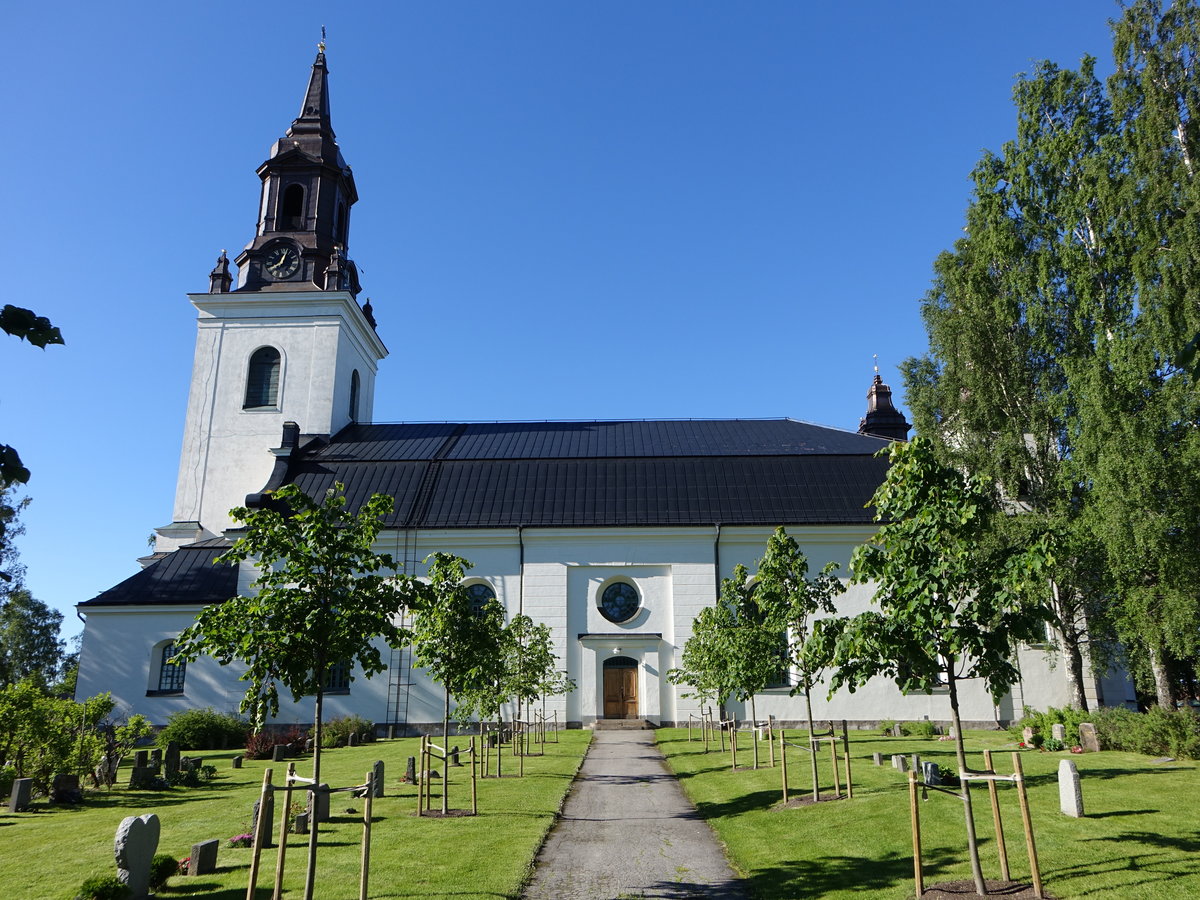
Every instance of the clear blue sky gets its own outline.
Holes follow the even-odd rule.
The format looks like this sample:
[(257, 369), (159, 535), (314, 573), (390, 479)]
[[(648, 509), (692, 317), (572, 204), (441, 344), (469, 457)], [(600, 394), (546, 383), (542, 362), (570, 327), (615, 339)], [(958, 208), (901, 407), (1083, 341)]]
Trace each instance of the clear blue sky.
[(186, 293), (207, 290), (207, 273), (222, 247), (232, 255), (253, 237), (258, 195), (255, 169), (298, 111), (322, 23), (327, 26), (333, 124), (360, 189), (349, 244), (391, 354), (380, 366), (375, 421), (685, 417), (791, 417), (854, 430), (863, 411), (874, 353), (899, 396), (898, 363), (926, 347), (917, 304), (929, 285), (933, 258), (960, 235), (971, 170), (984, 148), (996, 149), (1013, 136), (1012, 80), (1043, 57), (1070, 67), (1088, 52), (1109, 72), (1108, 0), (943, 0), (939, 2), (634, 2), (478, 2), (17, 4), (6, 13), (2, 302), (34, 308), (62, 328), (67, 344), (43, 352), (0, 335), (0, 441), (15, 444), (33, 471), (21, 553), (34, 596), (65, 612), (64, 634), (80, 630), (72, 607), (134, 573), (152, 528), (170, 522), (195, 330)]

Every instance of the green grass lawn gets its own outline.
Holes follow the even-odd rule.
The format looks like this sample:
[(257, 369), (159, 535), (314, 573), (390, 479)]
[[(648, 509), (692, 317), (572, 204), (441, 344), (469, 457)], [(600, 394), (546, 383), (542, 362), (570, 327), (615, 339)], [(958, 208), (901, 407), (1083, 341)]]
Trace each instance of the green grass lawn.
[[(761, 751), (761, 769), (731, 772), (729, 755), (687, 740), (687, 729), (660, 729), (657, 740), (689, 796), (725, 843), (732, 863), (749, 881), (756, 898), (846, 897), (906, 898), (914, 895), (907, 777), (890, 767), (890, 754), (905, 753), (955, 769), (953, 743), (851, 732), (854, 799), (782, 809), (780, 770), (767, 768), (765, 745)], [(1045, 891), (1057, 897), (1144, 898), (1200, 898), (1200, 782), (1195, 761), (1155, 763), (1148, 757), (1118, 752), (1078, 754), (1022, 752)], [(961, 800), (932, 791), (920, 805), (926, 884), (969, 878)], [(1015, 787), (1001, 784), (999, 797), (1013, 878), (1028, 880), (1029, 870)], [(981, 786), (972, 791), (985, 878), (999, 879), (999, 866), (987, 789)], [(1063, 758), (1075, 760), (1081, 776), (1086, 818), (1074, 819), (1060, 814), (1056, 769)], [(966, 735), (969, 765), (983, 768), (981, 750), (991, 748), (998, 771), (1011, 773), (1011, 738), (1004, 732), (971, 732)], [(801, 794), (812, 785), (807, 754), (791, 750), (787, 761), (791, 795)], [(821, 759), (822, 789), (832, 793), (829, 759)], [(739, 767), (752, 764), (745, 734), (739, 744)], [(885, 766), (873, 766), (872, 752), (884, 753)]]
[[(324, 752), (322, 780), (335, 787), (362, 783), (375, 760), (385, 760), (386, 797), (374, 801), (369, 896), (379, 898), (505, 898), (515, 896), (528, 874), (534, 855), (553, 820), (591, 738), (590, 731), (560, 732), (560, 743), (547, 743), (544, 755), (526, 757), (524, 778), (507, 777), (517, 772), (516, 760), (504, 759), (505, 778), (479, 779), (479, 817), (437, 819), (416, 817), (416, 788), (400, 782), (408, 755), (416, 755), (418, 739), (401, 739)], [(162, 829), (158, 851), (185, 858), (193, 843), (219, 837), (218, 872), (210, 876), (173, 878), (163, 897), (203, 896), (220, 900), (240, 900), (245, 897), (251, 850), (228, 848), (226, 839), (250, 829), (251, 808), (260, 791), (264, 769), (271, 766), (277, 784), (287, 765), (248, 760), (240, 771), (231, 768), (229, 760), (237, 751), (195, 752), (219, 770), (217, 780), (198, 788), (178, 788), (165, 792), (87, 791), (85, 804), (77, 808), (51, 806), (40, 800), (25, 813), (0, 812), (0, 879), (5, 895), (30, 900), (65, 900), (89, 875), (115, 873), (113, 846), (114, 832), (124, 816), (157, 813)], [(316, 897), (337, 900), (357, 896), (363, 801), (342, 793), (331, 796), (332, 821), (321, 826)], [(290, 897), (301, 895), (307, 837), (291, 835), (284, 883)], [(451, 769), (450, 807), (470, 808), (469, 769)], [(257, 896), (269, 898), (277, 850), (264, 851)], [(311, 759), (296, 760), (298, 775), (311, 774)], [(275, 831), (282, 798), (277, 794)], [(468, 738), (451, 739), (465, 748)], [(125, 768), (119, 783), (129, 779)]]

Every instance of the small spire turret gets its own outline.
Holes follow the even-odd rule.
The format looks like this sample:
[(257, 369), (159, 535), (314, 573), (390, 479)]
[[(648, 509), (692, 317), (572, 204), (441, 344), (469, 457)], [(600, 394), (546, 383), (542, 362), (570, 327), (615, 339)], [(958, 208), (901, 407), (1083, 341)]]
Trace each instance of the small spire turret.
[(893, 405), (891, 387), (883, 382), (879, 372), (877, 355), (875, 358), (873, 382), (867, 392), (868, 407), (866, 414), (862, 417), (858, 431), (861, 434), (901, 441), (907, 440), (911, 426), (902, 414)]

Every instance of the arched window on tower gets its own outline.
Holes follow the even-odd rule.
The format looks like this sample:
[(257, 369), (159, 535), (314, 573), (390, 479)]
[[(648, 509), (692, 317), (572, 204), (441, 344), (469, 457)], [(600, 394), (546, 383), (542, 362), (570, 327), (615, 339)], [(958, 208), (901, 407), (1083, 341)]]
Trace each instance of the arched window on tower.
[(266, 346), (256, 349), (250, 359), (243, 409), (276, 408), (278, 401), (281, 360), (279, 351), (273, 347)]
[(353, 370), (351, 376), (350, 387), (349, 408), (348, 412), (350, 421), (356, 424), (359, 420), (360, 377), (357, 370)]
[(281, 212), (284, 230), (300, 230), (304, 228), (304, 189), (302, 185), (293, 183), (287, 186), (284, 192)]

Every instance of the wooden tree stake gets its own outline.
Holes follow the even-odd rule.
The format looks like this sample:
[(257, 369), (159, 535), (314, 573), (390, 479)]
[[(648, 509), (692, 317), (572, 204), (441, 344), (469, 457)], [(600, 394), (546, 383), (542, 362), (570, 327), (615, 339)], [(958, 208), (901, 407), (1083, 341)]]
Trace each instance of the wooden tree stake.
[(1044, 896), (1030, 813), (1024, 776), (1019, 752), (1014, 752), (1012, 755), (1025, 834), (1035, 896), (1040, 898)]
[(920, 898), (924, 892), (921, 852), (920, 828), (916, 773), (910, 770), (908, 774), (912, 833), (913, 839), (913, 852), (914, 880), (916, 897)]
[(270, 831), (270, 820), (265, 816), (266, 806), (266, 799), (271, 793), (272, 769), (268, 768), (264, 770), (263, 784), (254, 829), (253, 846), (246, 900), (254, 900), (264, 833)]
[[(995, 780), (988, 780), (988, 786), (993, 815), (1002, 881), (1011, 881), (1009, 866), (998, 798), (998, 788)], [(994, 774), (995, 771), (990, 750), (985, 749), (983, 753), (985, 769)]]

